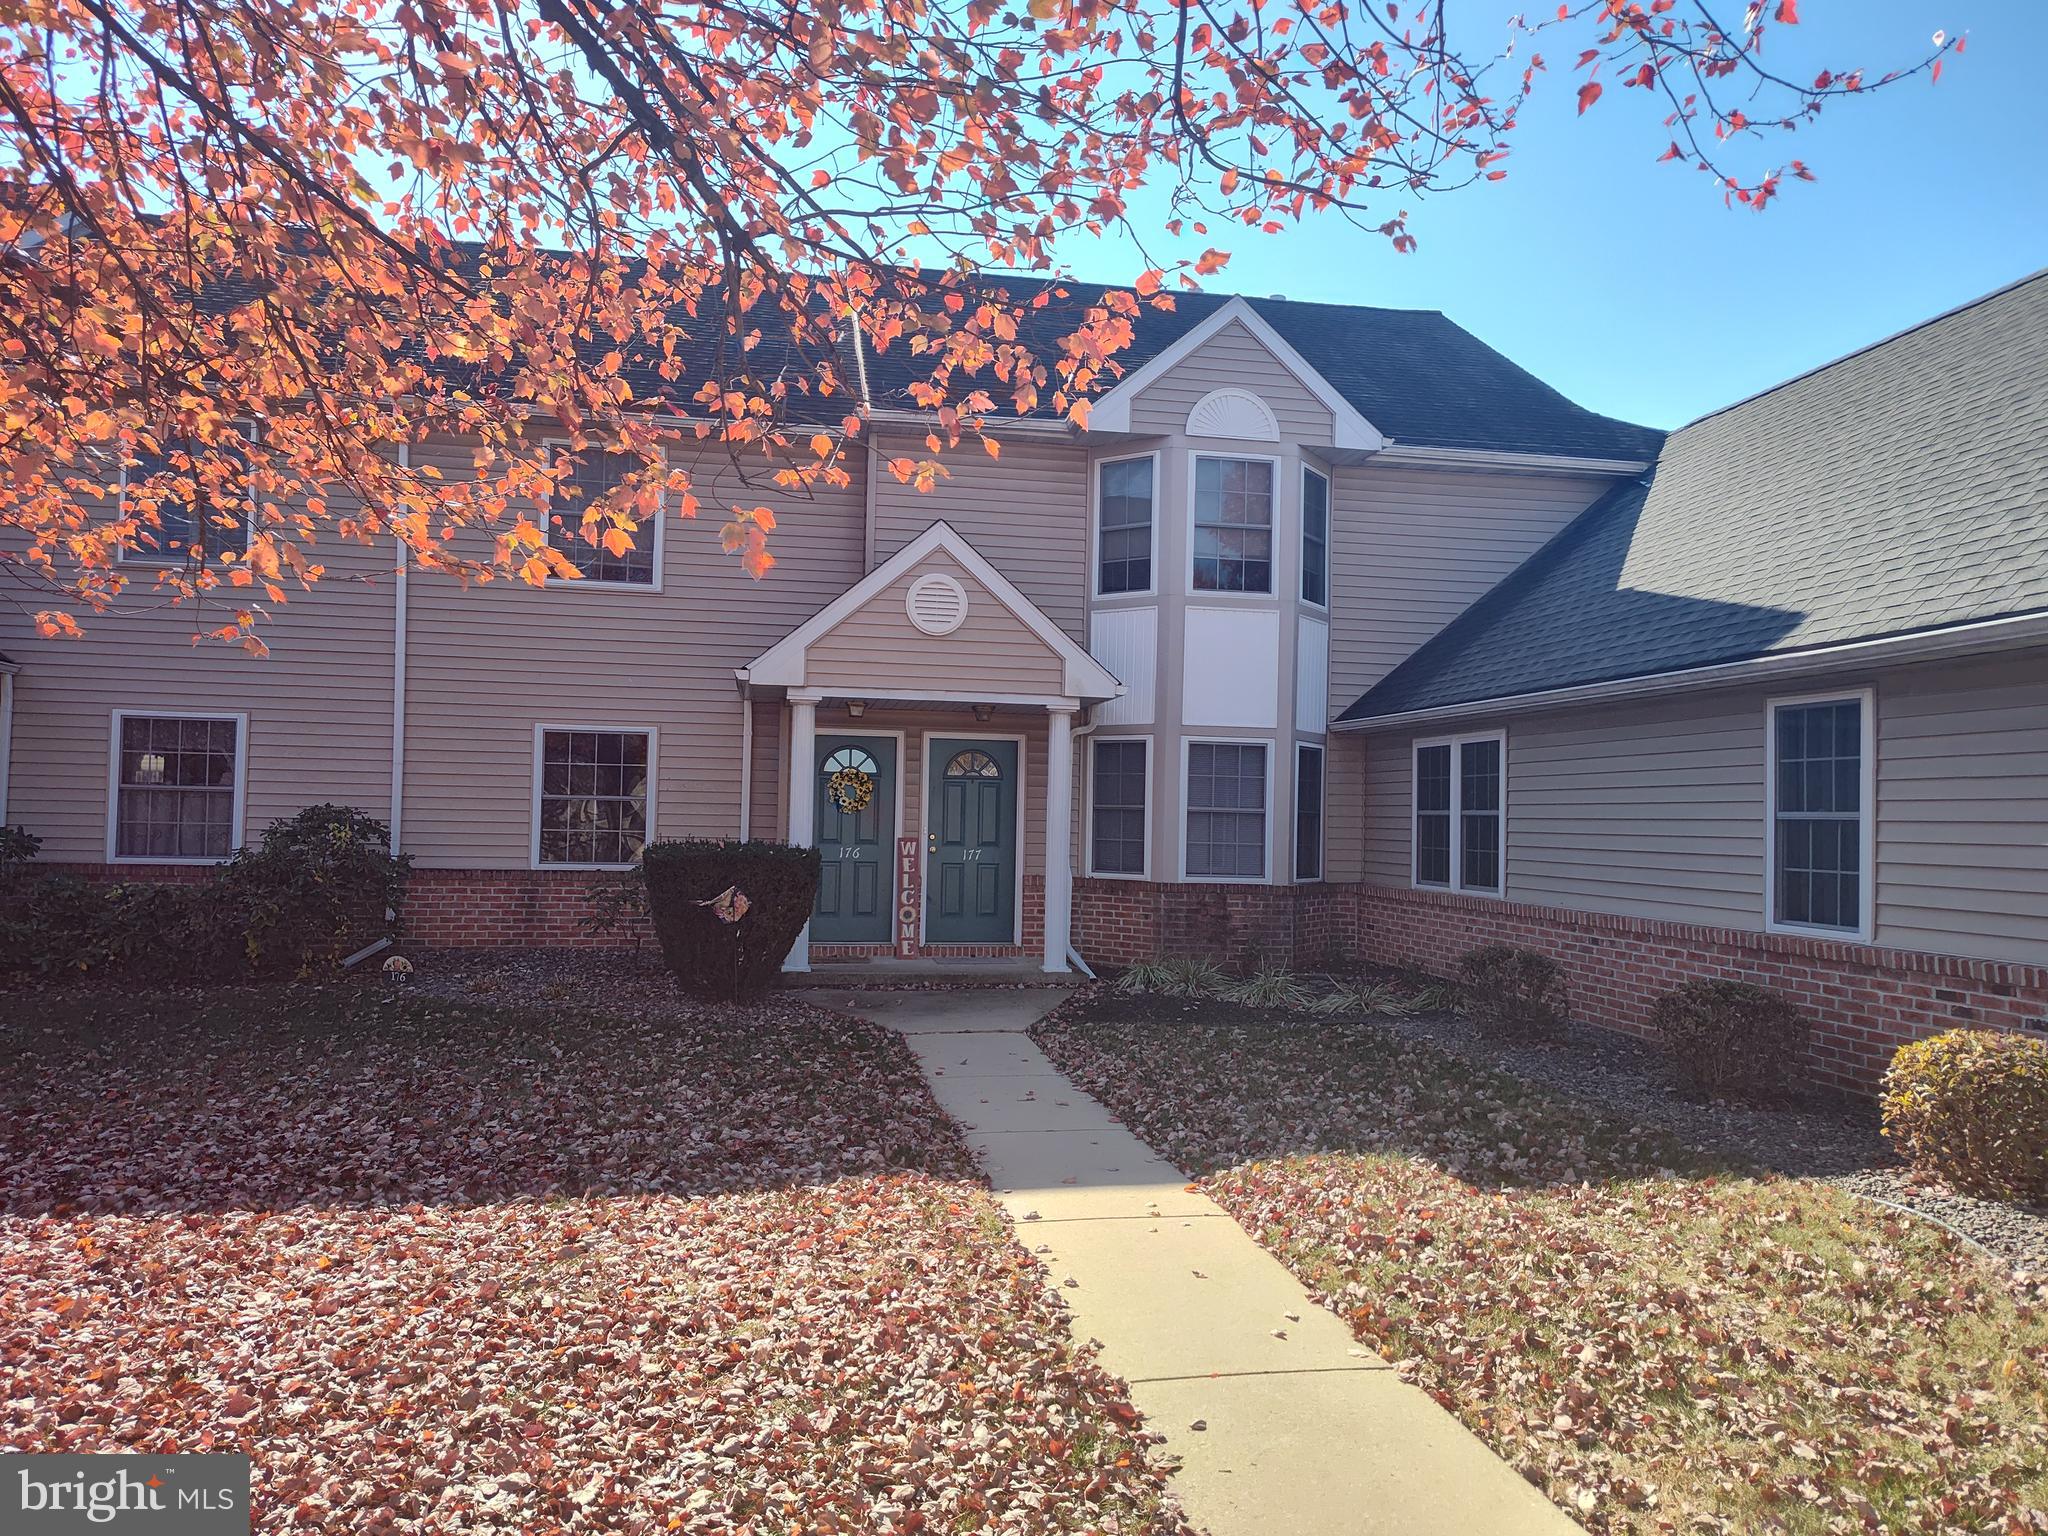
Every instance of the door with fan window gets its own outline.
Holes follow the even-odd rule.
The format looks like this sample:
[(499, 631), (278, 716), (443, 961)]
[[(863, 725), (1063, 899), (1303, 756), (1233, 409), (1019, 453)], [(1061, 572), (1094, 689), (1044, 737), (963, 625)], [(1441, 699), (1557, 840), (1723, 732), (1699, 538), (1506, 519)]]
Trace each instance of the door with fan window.
[(822, 867), (811, 929), (813, 943), (885, 943), (892, 937), (897, 744), (895, 738), (820, 734), (816, 746), (816, 836)]
[(1013, 740), (934, 737), (930, 742), (926, 799), (928, 809), (925, 941), (929, 943), (1011, 943), (1016, 939), (1018, 744)]

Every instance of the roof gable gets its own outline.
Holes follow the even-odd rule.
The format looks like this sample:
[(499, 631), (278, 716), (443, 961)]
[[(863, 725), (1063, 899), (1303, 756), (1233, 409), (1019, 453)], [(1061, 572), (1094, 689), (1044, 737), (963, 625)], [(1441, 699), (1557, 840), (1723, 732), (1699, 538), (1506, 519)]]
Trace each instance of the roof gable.
[[(814, 684), (809, 675), (812, 649), (832, 650), (835, 633), (856, 622), (872, 606), (893, 595), (899, 613), (915, 578), (932, 574), (962, 577), (970, 616), (979, 595), (992, 598), (1008, 619), (1004, 637), (1027, 635), (1042, 648), (1046, 668), (1042, 680), (1058, 696), (1094, 703), (1122, 695), (1123, 685), (1061, 629), (945, 521), (936, 522), (754, 660), (740, 674), (748, 684), (802, 689)], [(942, 697), (946, 689), (927, 679), (877, 678), (872, 691), (878, 696), (906, 689), (926, 697)], [(1030, 665), (1036, 694), (1040, 670)], [(932, 638), (950, 640), (952, 631)]]

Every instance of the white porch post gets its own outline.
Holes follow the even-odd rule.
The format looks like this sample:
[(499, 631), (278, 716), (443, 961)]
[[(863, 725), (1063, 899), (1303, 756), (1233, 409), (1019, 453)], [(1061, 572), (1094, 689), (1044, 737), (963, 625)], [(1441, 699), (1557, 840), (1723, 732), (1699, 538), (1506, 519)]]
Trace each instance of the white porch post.
[[(788, 766), (788, 841), (795, 846), (812, 846), (815, 842), (815, 791), (812, 761), (815, 755), (815, 713), (818, 695), (790, 693), (791, 721)], [(784, 962), (785, 972), (809, 972), (809, 934), (807, 922)]]
[(1044, 971), (1065, 973), (1071, 942), (1072, 873), (1071, 868), (1073, 747), (1072, 727), (1073, 707), (1052, 707), (1049, 712), (1048, 769), (1045, 802), (1044, 853)]

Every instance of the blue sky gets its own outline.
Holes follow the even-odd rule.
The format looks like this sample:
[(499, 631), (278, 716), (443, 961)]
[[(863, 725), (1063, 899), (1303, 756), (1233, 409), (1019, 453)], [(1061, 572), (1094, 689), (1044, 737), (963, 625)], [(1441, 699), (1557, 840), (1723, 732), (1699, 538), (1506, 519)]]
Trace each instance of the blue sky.
[[(1509, 178), (1411, 206), (1418, 251), (1399, 256), (1384, 239), (1327, 216), (1272, 236), (1233, 231), (1230, 267), (1207, 287), (1304, 299), (1439, 309), (1582, 404), (1639, 422), (1672, 427), (2048, 265), (2048, 175), (2040, 67), (2048, 52), (2048, 0), (1801, 0), (1802, 25), (1770, 34), (1774, 65), (1887, 67), (1918, 60), (1936, 29), (1968, 33), (1968, 48), (1932, 87), (1923, 78), (1829, 108), (1815, 125), (1745, 148), (1752, 169), (1802, 157), (1820, 180), (1796, 186), (1764, 213), (1725, 208), (1703, 175), (1654, 160), (1669, 138), (1647, 93), (1613, 89), (1582, 119), (1572, 115), (1578, 75), (1553, 71), (1518, 130)], [(1127, 282), (1140, 260), (1124, 241), (1064, 242), (1059, 254), (1081, 279)], [(1514, 9), (1517, 0), (1462, 0), (1458, 8), (1483, 27)], [(1565, 62), (1575, 53), (1551, 38), (1545, 50)]]

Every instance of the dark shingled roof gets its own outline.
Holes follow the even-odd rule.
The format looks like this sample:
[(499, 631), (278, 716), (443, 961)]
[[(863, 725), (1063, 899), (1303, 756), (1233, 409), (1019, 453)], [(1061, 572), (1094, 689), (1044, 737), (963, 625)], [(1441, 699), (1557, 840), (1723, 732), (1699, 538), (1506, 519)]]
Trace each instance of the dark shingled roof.
[(1360, 721), (2048, 610), (2048, 271), (1688, 425), (1670, 437), (1649, 477), (1612, 491), (1344, 712), (1343, 720)]
[[(1585, 410), (1436, 311), (1392, 309), (1244, 296), (1245, 302), (1372, 425), (1396, 443), (1434, 447), (1646, 461), (1655, 455), (1663, 433)], [(1133, 343), (1114, 359), (1128, 372), (1145, 365), (1230, 301), (1228, 293), (1179, 294), (1171, 311), (1140, 304)], [(1067, 295), (1028, 315), (1020, 336), (1040, 357), (1051, 358), (1058, 339), (1072, 330), (1083, 310), (1109, 289), (1067, 282)], [(903, 348), (868, 357), (870, 386), (877, 403), (908, 407), (907, 384), (930, 366)], [(1042, 281), (988, 277), (988, 283), (1021, 300), (1044, 285)], [(991, 379), (986, 385), (1001, 411), (1008, 409), (1007, 390)]]

